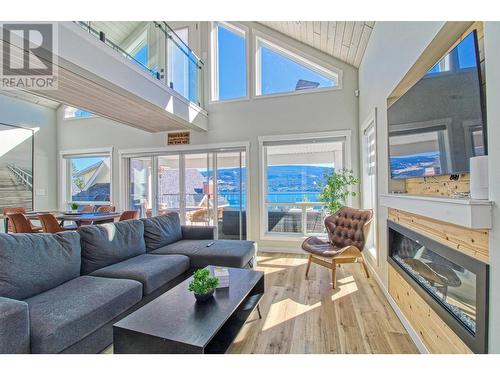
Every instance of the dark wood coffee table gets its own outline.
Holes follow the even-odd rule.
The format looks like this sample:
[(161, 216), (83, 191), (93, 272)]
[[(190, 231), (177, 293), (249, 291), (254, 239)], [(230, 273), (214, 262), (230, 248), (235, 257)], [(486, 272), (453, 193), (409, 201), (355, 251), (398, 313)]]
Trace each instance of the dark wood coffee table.
[(264, 292), (264, 272), (243, 269), (229, 268), (230, 278), (230, 287), (216, 290), (213, 299), (205, 303), (197, 303), (192, 292), (188, 292), (188, 285), (192, 278), (186, 280), (113, 325), (114, 340), (113, 345), (115, 353), (165, 354), (184, 353), (202, 354), (207, 353), (224, 353), (231, 344), (253, 310), (257, 307)]

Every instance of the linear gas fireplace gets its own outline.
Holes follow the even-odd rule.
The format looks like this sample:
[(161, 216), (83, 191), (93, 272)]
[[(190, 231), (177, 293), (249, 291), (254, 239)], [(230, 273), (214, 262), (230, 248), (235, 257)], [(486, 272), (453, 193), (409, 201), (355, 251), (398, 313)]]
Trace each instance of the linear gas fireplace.
[(389, 234), (389, 249), (388, 260), (403, 277), (436, 312), (474, 353), (487, 353), (487, 348), (488, 300), (488, 265), (398, 224), (388, 220)]

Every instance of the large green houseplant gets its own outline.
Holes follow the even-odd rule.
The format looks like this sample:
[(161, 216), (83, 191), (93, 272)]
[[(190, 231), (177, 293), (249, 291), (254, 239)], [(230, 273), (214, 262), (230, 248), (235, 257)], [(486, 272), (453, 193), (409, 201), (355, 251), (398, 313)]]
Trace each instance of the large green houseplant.
[(344, 206), (349, 196), (355, 197), (356, 193), (351, 188), (359, 183), (359, 179), (355, 177), (352, 170), (341, 169), (341, 170), (333, 172), (327, 176), (326, 182), (319, 196), (320, 201), (324, 203), (330, 214), (334, 213)]

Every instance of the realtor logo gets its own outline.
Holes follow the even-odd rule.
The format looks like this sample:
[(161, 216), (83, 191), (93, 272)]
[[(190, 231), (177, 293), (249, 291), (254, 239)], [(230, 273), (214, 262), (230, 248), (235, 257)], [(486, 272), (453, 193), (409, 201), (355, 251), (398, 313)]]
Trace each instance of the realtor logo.
[(1, 55), (0, 62), (0, 89), (49, 90), (57, 88), (57, 69), (55, 49), (57, 45), (56, 28), (54, 24), (50, 23), (0, 23), (1, 41), (2, 46), (0, 50)]

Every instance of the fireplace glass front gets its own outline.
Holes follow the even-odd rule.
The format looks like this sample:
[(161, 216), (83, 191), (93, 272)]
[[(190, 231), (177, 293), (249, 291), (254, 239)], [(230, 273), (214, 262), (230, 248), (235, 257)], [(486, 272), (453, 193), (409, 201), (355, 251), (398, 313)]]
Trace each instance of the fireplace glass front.
[(420, 243), (398, 232), (391, 230), (390, 238), (392, 259), (423, 287), (430, 294), (436, 299), (457, 319), (475, 335), (476, 329), (476, 274), (462, 265), (457, 264)]

